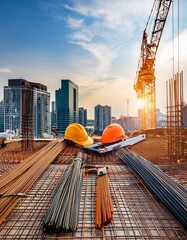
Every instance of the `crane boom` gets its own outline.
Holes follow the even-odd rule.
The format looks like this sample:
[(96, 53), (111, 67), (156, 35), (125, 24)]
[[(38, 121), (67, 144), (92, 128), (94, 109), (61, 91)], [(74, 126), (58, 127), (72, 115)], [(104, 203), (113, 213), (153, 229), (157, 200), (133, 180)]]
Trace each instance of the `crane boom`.
[(137, 97), (142, 99), (142, 129), (151, 128), (156, 128), (156, 105), (155, 82), (155, 63), (156, 55), (165, 24), (172, 1), (173, 0), (154, 0), (158, 2), (158, 6), (156, 11), (156, 15), (150, 40), (148, 43), (146, 28), (143, 33), (141, 48), (141, 53), (138, 67), (136, 83), (135, 82), (134, 88), (137, 94)]

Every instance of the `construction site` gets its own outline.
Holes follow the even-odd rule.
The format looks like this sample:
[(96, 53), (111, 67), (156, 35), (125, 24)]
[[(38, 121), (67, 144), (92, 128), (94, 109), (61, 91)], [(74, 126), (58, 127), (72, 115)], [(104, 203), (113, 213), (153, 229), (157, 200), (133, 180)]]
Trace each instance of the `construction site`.
[(111, 124), (105, 128), (101, 136), (89, 137), (83, 126), (77, 123), (73, 123), (68, 126), (63, 138), (56, 138), (52, 140), (34, 140), (33, 131), (32, 90), (29, 88), (22, 92), (22, 135), (20, 140), (0, 140), (0, 239), (4, 240), (11, 239), (141, 239), (153, 240), (168, 239), (187, 239), (187, 129), (184, 125), (184, 81), (183, 70), (171, 74), (172, 78), (166, 81), (166, 102), (167, 124), (166, 128), (156, 128), (156, 115), (155, 62), (157, 50), (172, 1), (166, 0), (160, 0), (156, 9), (156, 15), (150, 40), (147, 39), (146, 28), (143, 33), (140, 58), (134, 88), (138, 96), (144, 103), (142, 107), (142, 130), (128, 133), (118, 124)]
[[(182, 224), (174, 214), (133, 170), (118, 157), (118, 152), (122, 149), (113, 151), (101, 155), (90, 151), (84, 150), (73, 144), (67, 144), (63, 141), (56, 140), (52, 142), (34, 142), (32, 151), (21, 152), (21, 144), (18, 142), (10, 143), (1, 149), (1, 193), (6, 195), (1, 200), (1, 206), (7, 204), (6, 210), (1, 213), (0, 235), (1, 239), (187, 239), (187, 235), (186, 224)], [(78, 220), (76, 224), (76, 230), (72, 231), (46, 231), (44, 224), (45, 216), (52, 201), (54, 196), (55, 190), (66, 168), (80, 152), (83, 153), (82, 158), (86, 166), (93, 168), (107, 166), (107, 177), (109, 182), (110, 192), (113, 208), (113, 215), (111, 223), (98, 229), (96, 226), (96, 203), (98, 200), (96, 196), (97, 180), (97, 174), (93, 171), (84, 171), (80, 193), (80, 204), (78, 214)], [(131, 147), (131, 151), (144, 157), (158, 167), (174, 181), (178, 183), (186, 189), (187, 185), (187, 165), (186, 158), (177, 163), (168, 157), (167, 146), (167, 140), (161, 135), (149, 133), (145, 140)], [(32, 166), (26, 171), (26, 166), (29, 159), (34, 161)], [(16, 183), (12, 186), (10, 183), (11, 179)], [(5, 187), (2, 187), (4, 181), (7, 181)], [(16, 193), (26, 193), (22, 196)], [(69, 218), (75, 218), (75, 212), (74, 214)], [(15, 193), (15, 197), (10, 195)], [(183, 199), (186, 203), (187, 198)], [(74, 203), (70, 202), (70, 206)]]

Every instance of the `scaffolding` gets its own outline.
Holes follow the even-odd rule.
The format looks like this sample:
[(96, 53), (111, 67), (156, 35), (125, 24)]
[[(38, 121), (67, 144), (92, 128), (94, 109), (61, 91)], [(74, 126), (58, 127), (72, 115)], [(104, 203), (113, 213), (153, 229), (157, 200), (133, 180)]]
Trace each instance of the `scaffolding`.
[(167, 129), (168, 151), (168, 155), (171, 160), (178, 161), (183, 160), (185, 157), (185, 153), (184, 149), (185, 145), (185, 141), (184, 120), (184, 109), (183, 88), (183, 70), (181, 73), (177, 73), (173, 78), (166, 82), (166, 92), (167, 100), (166, 98), (167, 108)]
[(32, 150), (33, 146), (34, 133), (33, 132), (33, 89), (29, 87), (25, 88), (23, 88), (22, 93), (22, 132), (21, 136), (22, 138), (22, 151), (31, 150)]

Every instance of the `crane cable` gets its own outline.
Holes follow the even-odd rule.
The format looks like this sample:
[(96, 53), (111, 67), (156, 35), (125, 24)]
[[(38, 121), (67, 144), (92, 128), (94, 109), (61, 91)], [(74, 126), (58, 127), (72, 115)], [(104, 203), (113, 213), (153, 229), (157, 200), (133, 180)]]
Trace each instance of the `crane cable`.
[[(180, 26), (180, 18), (179, 20), (180, 13), (179, 4), (179, 0), (177, 0), (177, 26), (176, 43), (177, 47), (175, 45), (175, 17), (174, 4), (173, 2), (172, 13), (172, 56), (173, 54), (172, 59), (173, 59), (172, 63), (173, 67), (172, 65), (172, 72), (173, 78), (174, 80), (175, 73), (175, 69), (177, 69), (178, 74), (180, 70), (180, 63), (179, 65), (180, 57), (179, 53), (180, 41), (180, 36), (179, 38), (180, 34), (179, 32)], [(178, 56), (175, 56), (175, 48), (177, 48), (177, 54), (176, 55)], [(175, 66), (175, 62), (176, 60), (176, 64)]]
[(158, 0), (155, 0), (153, 6), (151, 10), (151, 12), (149, 16), (148, 20), (146, 24), (145, 30), (148, 34), (150, 31), (151, 27), (153, 24), (153, 22), (155, 18), (156, 12), (157, 14), (158, 4)]
[(180, 14), (179, 9), (179, 0), (178, 1), (178, 9), (177, 7), (178, 11), (177, 15), (178, 13), (178, 19), (177, 17), (178, 23), (178, 31), (177, 36), (178, 34), (177, 38), (178, 36), (178, 74), (180, 70), (179, 62), (180, 58), (179, 53), (179, 39), (180, 41), (179, 36), (179, 25), (180, 23), (179, 18)]
[[(144, 31), (148, 34), (150, 33), (151, 26), (153, 25), (153, 22), (155, 18), (156, 12), (158, 8), (157, 5), (158, 7), (158, 0), (154, 0), (154, 2), (153, 6), (151, 10), (151, 12), (147, 21), (146, 26)], [(134, 80), (134, 84), (135, 86), (136, 82), (140, 68), (141, 64), (141, 52), (140, 50), (139, 62), (138, 60), (138, 65), (136, 73)]]

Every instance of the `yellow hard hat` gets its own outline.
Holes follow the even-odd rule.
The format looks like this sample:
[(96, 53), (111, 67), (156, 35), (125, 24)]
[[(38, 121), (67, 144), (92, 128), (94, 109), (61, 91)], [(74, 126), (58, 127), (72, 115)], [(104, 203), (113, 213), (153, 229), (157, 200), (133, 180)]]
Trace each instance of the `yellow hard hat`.
[(71, 124), (67, 127), (65, 132), (64, 139), (73, 141), (74, 142), (82, 146), (89, 146), (93, 144), (93, 142), (92, 138), (89, 137), (84, 127), (80, 124), (76, 123), (73, 123)]

